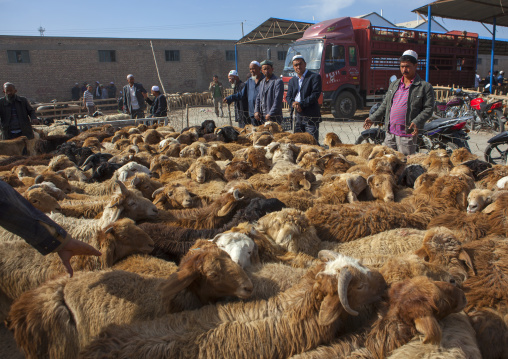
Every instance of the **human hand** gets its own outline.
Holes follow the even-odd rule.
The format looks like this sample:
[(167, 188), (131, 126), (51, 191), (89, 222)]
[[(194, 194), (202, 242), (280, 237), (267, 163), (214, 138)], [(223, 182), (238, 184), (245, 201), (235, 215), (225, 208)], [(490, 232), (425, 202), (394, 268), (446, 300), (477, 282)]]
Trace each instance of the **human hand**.
[(268, 121), (270, 120), (270, 115), (268, 114), (266, 115), (265, 116), (265, 120)]
[(254, 115), (254, 118), (257, 120), (261, 120), (260, 115), (259, 111), (258, 113), (257, 111)]
[(417, 136), (418, 134), (418, 129), (415, 123), (411, 123), (409, 127), (409, 129), (413, 129), (413, 132), (410, 134), (413, 136)]
[(146, 99), (148, 96), (146, 92), (142, 92), (142, 96)]
[(366, 129), (370, 129), (373, 124), (373, 121), (368, 118), (364, 121), (364, 123), (363, 128)]
[(90, 255), (101, 256), (102, 253), (93, 247), (88, 244), (81, 241), (75, 239), (71, 237), (61, 250), (57, 252), (67, 272), (72, 278), (73, 274), (73, 270), (69, 260), (76, 255)]
[(225, 97), (223, 100), (223, 103), (227, 103), (227, 99)]

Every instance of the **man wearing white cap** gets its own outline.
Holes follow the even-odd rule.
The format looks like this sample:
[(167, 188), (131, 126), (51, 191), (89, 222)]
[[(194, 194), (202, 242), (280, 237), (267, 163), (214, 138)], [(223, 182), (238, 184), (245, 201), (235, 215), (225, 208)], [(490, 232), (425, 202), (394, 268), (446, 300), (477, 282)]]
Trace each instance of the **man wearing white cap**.
[(225, 98), (224, 102), (226, 102), (229, 104), (234, 101), (242, 101), (243, 105), (244, 117), (245, 124), (252, 124), (256, 126), (260, 125), (262, 123), (257, 121), (254, 117), (255, 111), (255, 104), (258, 93), (259, 85), (264, 76), (261, 72), (261, 67), (258, 61), (252, 61), (249, 66), (249, 69), (251, 76), (246, 82), (242, 90), (231, 95)]
[[(245, 127), (246, 121), (247, 116), (245, 108), (249, 105), (247, 105), (246, 101), (238, 100), (240, 101), (235, 101), (234, 107), (235, 111), (235, 121), (238, 122), (238, 126), (241, 128)], [(230, 83), (233, 90), (233, 95), (241, 92), (245, 85), (240, 79), (236, 70), (231, 70), (228, 74), (228, 80)], [(231, 102), (230, 100), (228, 103), (227, 98), (224, 98), (223, 102), (229, 105)]]
[(123, 107), (124, 113), (130, 114), (132, 119), (140, 118), (144, 118), (144, 111), (146, 107), (144, 99), (144, 95), (148, 92), (144, 88), (141, 83), (135, 83), (134, 77), (131, 73), (127, 77), (128, 84), (123, 87)]
[(151, 94), (154, 98), (153, 100), (148, 97), (146, 93), (142, 94), (148, 104), (152, 106), (150, 110), (151, 114), (149, 117), (167, 117), (167, 101), (165, 95), (161, 94), (160, 90), (158, 86), (152, 86), (151, 90)]
[(416, 72), (418, 55), (414, 50), (406, 50), (400, 58), (400, 69), (402, 74), (402, 78), (398, 79), (390, 84), (385, 97), (378, 110), (365, 120), (364, 128), (369, 129), (373, 123), (384, 123), (386, 130), (386, 134), (384, 145), (399, 151), (405, 155), (415, 154), (416, 150), (418, 132), (422, 129), (425, 123), (431, 118), (435, 101), (433, 88), (431, 84), (422, 80)]
[(322, 84), (320, 75), (311, 72), (306, 69), (306, 62), (302, 55), (295, 55), (292, 59), (292, 64), (297, 76), (291, 78), (288, 85), (288, 90), (286, 96), (286, 100), (289, 105), (294, 111), (296, 117), (295, 126), (295, 132), (307, 132), (313, 136), (318, 144), (319, 142), (319, 124), (321, 121), (320, 107), (318, 102), (322, 89)]

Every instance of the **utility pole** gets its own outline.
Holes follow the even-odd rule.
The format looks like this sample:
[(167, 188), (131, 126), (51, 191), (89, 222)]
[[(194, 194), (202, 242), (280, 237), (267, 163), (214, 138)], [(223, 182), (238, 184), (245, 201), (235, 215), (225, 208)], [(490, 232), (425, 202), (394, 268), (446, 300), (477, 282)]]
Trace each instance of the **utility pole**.
[(40, 36), (44, 36), (45, 28), (44, 29), (41, 25), (38, 29), (39, 33), (40, 31)]
[(244, 32), (243, 23), (245, 22), (241, 22), (242, 32), (242, 39), (244, 36)]

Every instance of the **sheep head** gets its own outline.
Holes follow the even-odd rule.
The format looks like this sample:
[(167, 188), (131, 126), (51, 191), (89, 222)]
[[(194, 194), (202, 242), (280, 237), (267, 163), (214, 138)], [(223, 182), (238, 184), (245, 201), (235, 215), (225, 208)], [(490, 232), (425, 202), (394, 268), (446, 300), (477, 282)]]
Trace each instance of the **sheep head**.
[(492, 197), (494, 193), (492, 190), (486, 189), (472, 189), (468, 195), (467, 200), (468, 202), (467, 213), (473, 213), (480, 212), (486, 207), (492, 203)]
[(137, 173), (131, 181), (131, 186), (134, 187), (140, 191), (144, 197), (149, 199), (152, 198), (152, 195), (157, 189), (162, 187), (162, 184), (150, 178), (150, 176), (144, 173)]
[(127, 218), (123, 218), (113, 223), (108, 226), (98, 234), (98, 241), (100, 249), (103, 254), (101, 257), (103, 268), (110, 267), (115, 263), (124, 258), (130, 255), (139, 253), (144, 254), (148, 254), (152, 252), (154, 247), (154, 243), (150, 236), (141, 229), (135, 225), (134, 221)]
[(243, 268), (250, 266), (253, 264), (259, 263), (260, 260), (257, 246), (252, 239), (243, 233), (237, 232), (224, 232), (214, 237), (211, 241), (217, 244), (218, 247), (228, 253), (233, 261), (238, 264)]
[(60, 211), (61, 208), (58, 202), (54, 197), (49, 194), (42, 188), (34, 188), (28, 190), (24, 193), (24, 197), (36, 208), (45, 213), (49, 213), (55, 211)]
[(223, 297), (228, 296), (235, 296), (244, 299), (248, 298), (252, 294), (253, 288), (252, 283), (247, 275), (239, 265), (232, 260), (228, 253), (219, 248), (216, 244), (206, 240), (198, 240), (190, 249), (186, 255), (182, 258), (178, 271), (170, 276), (161, 288), (164, 300), (169, 303), (183, 289), (187, 288), (197, 296), (203, 304), (214, 302)]
[(102, 218), (106, 221), (106, 224), (112, 223), (121, 217), (126, 217), (135, 220), (147, 219), (156, 217), (158, 213), (158, 209), (151, 201), (132, 191), (127, 189), (125, 185), (120, 181), (116, 181), (118, 186), (117, 191), (108, 205), (104, 210)]
[(44, 173), (36, 177), (34, 182), (37, 184), (44, 182), (51, 182), (58, 188), (66, 193), (70, 193), (72, 192), (72, 188), (64, 174), (60, 173), (58, 174), (54, 172), (50, 171), (45, 171)]
[(154, 204), (156, 205), (160, 203), (164, 209), (170, 209), (191, 208), (194, 203), (193, 198), (195, 195), (190, 193), (184, 185), (178, 184), (170, 184), (165, 187), (162, 187), (153, 192), (152, 197), (155, 199)]
[(376, 174), (368, 177), (367, 180), (367, 184), (369, 185), (372, 195), (376, 199), (380, 199), (386, 202), (394, 202), (394, 190), (396, 186), (395, 180), (392, 174)]
[(329, 325), (339, 318), (343, 311), (351, 315), (356, 316), (359, 314), (357, 310), (361, 307), (379, 301), (386, 291), (387, 286), (383, 278), (379, 272), (370, 270), (362, 265), (355, 259), (330, 251), (320, 251), (319, 258), (327, 263), (322, 264), (319, 271), (316, 275), (316, 281), (313, 288), (314, 295), (319, 298), (323, 298), (320, 308), (319, 317), (319, 321), (321, 325)]
[(423, 343), (427, 343), (440, 344), (442, 335), (441, 329), (437, 320), (441, 319), (450, 314), (459, 312), (464, 308), (467, 302), (464, 292), (452, 284), (445, 282), (433, 281), (429, 278), (424, 276), (420, 276), (393, 284), (389, 291), (389, 302), (390, 308), (387, 316), (394, 316), (406, 323), (413, 323), (417, 331), (424, 335)]

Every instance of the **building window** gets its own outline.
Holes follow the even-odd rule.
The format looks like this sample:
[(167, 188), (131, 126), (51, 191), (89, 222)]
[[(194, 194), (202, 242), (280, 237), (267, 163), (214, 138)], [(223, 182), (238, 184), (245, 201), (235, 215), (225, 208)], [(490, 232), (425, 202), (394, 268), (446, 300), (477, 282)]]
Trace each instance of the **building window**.
[(99, 50), (99, 61), (102, 62), (116, 62), (116, 51), (114, 50)]
[(226, 50), (226, 61), (235, 61), (235, 51), (233, 50)]
[(27, 50), (7, 50), (8, 56), (8, 62), (11, 63), (30, 63), (29, 51)]
[(477, 65), (481, 65), (482, 63), (482, 58), (477, 58)]
[(284, 61), (286, 60), (287, 52), (285, 51), (279, 51), (277, 52), (278, 60), (280, 61)]
[(494, 59), (494, 60), (493, 64), (496, 65), (498, 65), (498, 59)]
[(166, 50), (165, 53), (165, 57), (166, 61), (180, 61), (180, 54), (179, 50)]

